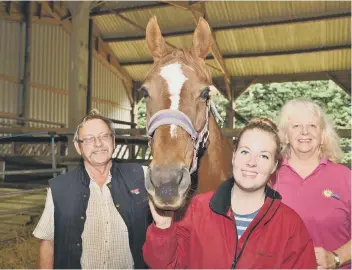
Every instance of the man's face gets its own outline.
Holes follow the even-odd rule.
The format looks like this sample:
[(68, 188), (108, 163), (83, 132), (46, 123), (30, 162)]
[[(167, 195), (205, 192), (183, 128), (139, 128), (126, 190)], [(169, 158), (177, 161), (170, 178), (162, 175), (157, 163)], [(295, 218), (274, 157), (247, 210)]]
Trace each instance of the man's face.
[(82, 156), (85, 161), (89, 163), (93, 166), (98, 166), (107, 164), (111, 160), (115, 145), (114, 140), (109, 128), (105, 122), (99, 119), (90, 120), (83, 124), (79, 131), (78, 136), (79, 142), (75, 141), (75, 147), (78, 153)]

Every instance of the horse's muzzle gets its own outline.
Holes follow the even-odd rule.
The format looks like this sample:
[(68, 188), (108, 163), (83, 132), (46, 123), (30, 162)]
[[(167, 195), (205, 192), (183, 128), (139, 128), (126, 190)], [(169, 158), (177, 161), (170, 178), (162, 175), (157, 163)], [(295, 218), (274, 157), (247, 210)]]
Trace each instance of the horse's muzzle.
[(149, 169), (145, 179), (145, 184), (146, 188), (154, 203), (157, 208), (165, 210), (176, 210), (180, 208), (184, 203), (186, 199), (189, 187), (190, 187), (191, 181), (190, 175), (188, 169), (184, 167), (180, 168), (173, 168), (158, 167)]

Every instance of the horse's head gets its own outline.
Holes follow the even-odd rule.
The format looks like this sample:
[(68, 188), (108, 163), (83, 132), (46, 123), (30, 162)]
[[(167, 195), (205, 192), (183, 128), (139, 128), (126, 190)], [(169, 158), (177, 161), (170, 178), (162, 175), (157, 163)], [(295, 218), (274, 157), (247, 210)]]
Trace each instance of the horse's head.
[(151, 139), (150, 143), (153, 157), (147, 175), (145, 185), (156, 206), (161, 209), (174, 210), (182, 206), (187, 196), (191, 184), (190, 169), (194, 167), (195, 146), (207, 140), (209, 109), (208, 103), (211, 81), (211, 77), (204, 60), (210, 50), (212, 39), (210, 27), (205, 20), (201, 18), (193, 35), (193, 47), (189, 50), (173, 49), (168, 46), (162, 36), (157, 20), (154, 16), (149, 22), (146, 31), (146, 39), (149, 50), (154, 59), (154, 66), (147, 76), (141, 88), (142, 93), (146, 99), (147, 123), (147, 131)]

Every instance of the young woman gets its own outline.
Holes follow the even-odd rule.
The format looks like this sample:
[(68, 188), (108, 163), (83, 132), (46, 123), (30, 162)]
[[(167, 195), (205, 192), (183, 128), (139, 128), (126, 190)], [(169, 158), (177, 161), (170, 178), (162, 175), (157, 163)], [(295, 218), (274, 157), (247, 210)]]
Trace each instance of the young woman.
[(161, 215), (150, 201), (150, 207), (155, 222), (148, 229), (143, 251), (145, 262), (152, 268), (317, 268), (313, 245), (306, 228), (300, 217), (291, 209), (281, 202), (281, 195), (267, 185), (270, 177), (276, 168), (280, 151), (280, 143), (276, 128), (273, 124), (266, 120), (251, 122), (240, 133), (233, 157), (233, 177), (224, 182), (216, 191), (198, 195), (193, 198), (183, 218), (179, 221), (173, 221), (173, 212)]

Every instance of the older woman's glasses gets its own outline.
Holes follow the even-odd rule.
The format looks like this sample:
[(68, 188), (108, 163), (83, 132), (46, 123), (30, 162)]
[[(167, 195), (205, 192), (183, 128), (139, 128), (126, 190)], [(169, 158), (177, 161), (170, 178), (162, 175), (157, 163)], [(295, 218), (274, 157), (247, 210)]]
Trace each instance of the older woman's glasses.
[(85, 145), (95, 144), (97, 138), (102, 142), (107, 142), (111, 139), (112, 135), (111, 133), (105, 133), (96, 137), (94, 136), (88, 136), (84, 138), (80, 139), (77, 139), (77, 141)]

